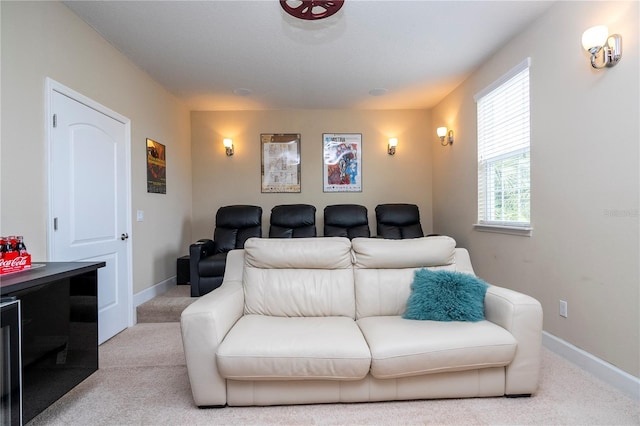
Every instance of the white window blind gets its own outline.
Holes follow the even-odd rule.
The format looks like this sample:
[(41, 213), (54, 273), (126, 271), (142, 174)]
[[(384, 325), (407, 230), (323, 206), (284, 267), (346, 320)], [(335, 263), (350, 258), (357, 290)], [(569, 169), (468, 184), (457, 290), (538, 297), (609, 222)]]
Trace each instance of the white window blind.
[(530, 58), (521, 63), (501, 78), (475, 96), (477, 104), (478, 152), (478, 224), (483, 225), (490, 225), (514, 227), (530, 227), (530, 117), (529, 74)]

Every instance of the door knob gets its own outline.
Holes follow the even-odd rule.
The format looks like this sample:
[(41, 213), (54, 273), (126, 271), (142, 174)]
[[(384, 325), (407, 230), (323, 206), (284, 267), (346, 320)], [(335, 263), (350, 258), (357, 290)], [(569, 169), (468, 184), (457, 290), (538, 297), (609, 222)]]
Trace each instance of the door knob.
[(129, 238), (128, 233), (125, 233), (121, 234), (121, 240), (127, 240)]

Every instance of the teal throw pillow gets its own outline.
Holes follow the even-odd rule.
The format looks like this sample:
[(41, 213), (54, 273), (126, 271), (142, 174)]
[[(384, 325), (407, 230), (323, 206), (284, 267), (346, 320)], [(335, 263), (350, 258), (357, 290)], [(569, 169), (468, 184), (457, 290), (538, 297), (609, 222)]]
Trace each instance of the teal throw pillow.
[(411, 293), (407, 302), (406, 312), (402, 315), (404, 319), (443, 321), (468, 321), (477, 322), (485, 319), (484, 312), (484, 299), (488, 286), (486, 282), (473, 275), (453, 271), (420, 269), (415, 272), (414, 279), (411, 285)]

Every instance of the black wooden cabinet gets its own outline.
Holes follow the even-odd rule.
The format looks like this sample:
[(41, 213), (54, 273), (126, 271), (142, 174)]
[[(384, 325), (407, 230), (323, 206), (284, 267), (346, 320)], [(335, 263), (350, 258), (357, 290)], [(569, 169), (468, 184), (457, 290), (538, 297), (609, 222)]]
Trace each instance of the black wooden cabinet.
[(21, 304), (22, 346), (22, 379), (23, 421), (26, 423), (98, 369), (98, 268), (105, 266), (105, 262), (53, 262), (55, 263), (34, 264), (31, 269), (0, 277), (1, 296), (17, 297)]

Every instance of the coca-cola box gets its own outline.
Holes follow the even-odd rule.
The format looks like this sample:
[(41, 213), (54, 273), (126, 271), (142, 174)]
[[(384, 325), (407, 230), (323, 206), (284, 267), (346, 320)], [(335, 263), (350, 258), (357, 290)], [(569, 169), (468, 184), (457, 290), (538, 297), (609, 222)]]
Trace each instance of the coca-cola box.
[(0, 237), (0, 274), (3, 274), (17, 272), (31, 267), (31, 255), (28, 253), (22, 236), (11, 236), (9, 237)]

